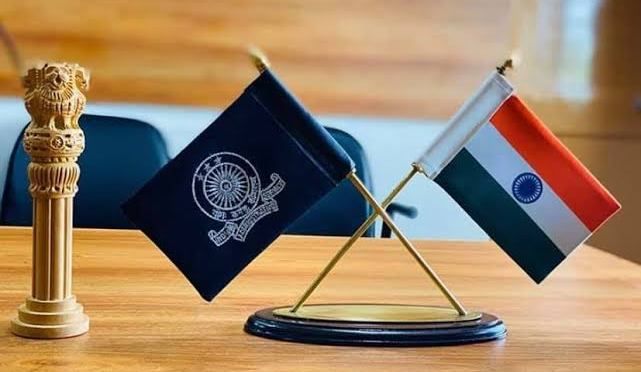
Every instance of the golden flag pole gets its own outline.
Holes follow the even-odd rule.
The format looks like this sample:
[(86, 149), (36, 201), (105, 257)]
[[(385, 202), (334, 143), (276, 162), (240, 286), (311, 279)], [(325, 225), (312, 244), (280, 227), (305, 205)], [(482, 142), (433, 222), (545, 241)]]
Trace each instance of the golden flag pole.
[(380, 204), (375, 200), (373, 196), (358, 177), (352, 172), (347, 177), (361, 194), (375, 210), (376, 212), (390, 228), (395, 235), (396, 235), (407, 250), (436, 285), (442, 293), (461, 316), (466, 315), (467, 311), (448, 288), (436, 273), (424, 259), (418, 251), (405, 236)]
[[(375, 220), (378, 214), (391, 229), (412, 256), (439, 289), (459, 315), (463, 316), (467, 314), (467, 311), (436, 273), (396, 225), (384, 209), (403, 188), (415, 174), (422, 171), (418, 164), (413, 164), (412, 169), (408, 175), (401, 180), (387, 198), (383, 201), (383, 206), (378, 203), (353, 170), (347, 177), (357, 190), (376, 211), (364, 222), (330, 261), (289, 312), (296, 313), (322, 281), (344, 255), (362, 235)], [(253, 63), (260, 73), (265, 71), (270, 65), (265, 55), (258, 49), (254, 47), (250, 47), (248, 51)]]
[[(494, 315), (477, 311), (467, 311), (384, 210), (417, 173), (425, 173), (420, 164), (414, 163), (411, 170), (399, 182), (380, 205), (353, 170), (346, 176), (374, 211), (334, 255), (294, 306), (271, 307), (259, 310), (247, 319), (243, 330), (253, 335), (273, 339), (316, 344), (339, 345), (374, 345), (403, 346), (448, 345), (503, 339), (507, 333), (503, 321)], [(448, 300), (452, 307), (374, 303), (336, 303), (303, 305), (347, 252), (380, 215), (410, 254)], [(249, 51), (254, 64), (261, 74), (270, 67), (264, 55), (255, 48)], [(502, 73), (511, 66), (507, 63), (497, 69)]]
[[(356, 242), (376, 220), (379, 215), (375, 212), (370, 215), (344, 244), (338, 251), (300, 298), (294, 306), (292, 307), (291, 312), (297, 312), (300, 308), (316, 289), (340, 260)], [(415, 175), (420, 172), (420, 168), (414, 164), (411, 171), (399, 182), (381, 204), (383, 208), (386, 208), (394, 199), (398, 194), (413, 177)]]

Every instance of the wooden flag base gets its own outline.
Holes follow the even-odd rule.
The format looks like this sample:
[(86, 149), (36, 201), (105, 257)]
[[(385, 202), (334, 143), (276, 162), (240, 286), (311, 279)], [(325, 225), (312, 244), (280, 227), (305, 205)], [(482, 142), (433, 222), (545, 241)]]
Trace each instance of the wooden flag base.
[(293, 314), (290, 307), (269, 308), (258, 311), (248, 319), (245, 325), (245, 331), (256, 336), (285, 341), (318, 344), (346, 346), (433, 346), (456, 345), (489, 341), (505, 338), (506, 328), (501, 320), (490, 314), (471, 312), (461, 316), (454, 309), (438, 307), (409, 305), (377, 304), (315, 304), (305, 306)]
[(76, 336), (86, 333), (89, 329), (89, 318), (83, 311), (83, 306), (76, 302), (75, 296), (59, 301), (42, 301), (36, 300), (30, 297), (26, 299), (26, 302), (18, 308), (18, 317), (11, 321), (11, 331), (17, 335), (28, 338), (49, 339), (64, 338)]

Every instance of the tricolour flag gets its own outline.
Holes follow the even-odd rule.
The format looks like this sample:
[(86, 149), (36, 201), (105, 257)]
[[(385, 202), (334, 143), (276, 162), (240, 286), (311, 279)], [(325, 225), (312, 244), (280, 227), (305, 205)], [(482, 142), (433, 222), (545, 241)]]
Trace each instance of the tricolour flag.
[(206, 300), (211, 300), (244, 268), (281, 234), (284, 229), (341, 182), (353, 170), (352, 162), (346, 153), (287, 90), (270, 71), (266, 70), (248, 86), (242, 95), (178, 155), (163, 168), (123, 206), (125, 213), (164, 253), (182, 272)]
[(513, 92), (513, 88), (504, 77), (495, 72), (485, 82), (480, 89), (454, 116), (445, 130), (419, 160), (427, 176), (441, 186), (508, 255), (538, 284), (562, 261), (620, 208), (619, 203)]

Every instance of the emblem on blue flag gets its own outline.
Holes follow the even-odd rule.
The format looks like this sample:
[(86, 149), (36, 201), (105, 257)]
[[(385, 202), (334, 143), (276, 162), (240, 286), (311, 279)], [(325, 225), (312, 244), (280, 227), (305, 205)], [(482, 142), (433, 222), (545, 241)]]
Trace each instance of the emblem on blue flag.
[(269, 69), (265, 69), (230, 106), (225, 109), (217, 118), (124, 204), (123, 209), (131, 221), (147, 235), (190, 281), (205, 300), (210, 301), (231, 281), (293, 223), (332, 190), (353, 171), (353, 162), (325, 129), (319, 125), (300, 103), (278, 80)]
[(219, 230), (211, 230), (207, 233), (211, 241), (217, 246), (221, 246), (231, 239), (243, 242), (255, 224), (265, 217), (279, 210), (275, 197), (284, 189), (286, 182), (276, 173), (272, 173), (270, 177), (271, 183), (262, 190), (260, 177), (254, 166), (245, 158), (235, 153), (229, 152), (220, 152), (209, 156), (202, 161), (195, 170), (192, 181), (192, 192), (193, 198), (200, 211), (213, 220), (224, 224)]
[(512, 192), (515, 198), (520, 202), (526, 204), (532, 203), (538, 200), (542, 194), (543, 190), (543, 185), (541, 179), (536, 175), (528, 171), (517, 176), (513, 182), (512, 187)]

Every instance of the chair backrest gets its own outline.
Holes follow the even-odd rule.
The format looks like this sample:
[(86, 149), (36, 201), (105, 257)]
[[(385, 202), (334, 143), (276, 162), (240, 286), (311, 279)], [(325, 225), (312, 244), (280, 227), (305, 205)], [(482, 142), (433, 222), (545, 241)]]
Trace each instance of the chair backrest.
[[(285, 232), (289, 234), (343, 236), (350, 236), (371, 213), (371, 207), (347, 179), (342, 181), (337, 188), (332, 191), (316, 204), (311, 209), (292, 224)], [(329, 132), (344, 149), (354, 161), (357, 174), (370, 191), (372, 189), (371, 173), (365, 152), (360, 143), (353, 137), (344, 131), (332, 128), (326, 128)], [(364, 236), (374, 236), (374, 226), (367, 230)]]
[[(134, 228), (119, 208), (121, 203), (127, 199), (158, 171), (169, 159), (165, 142), (158, 130), (146, 123), (131, 119), (84, 114), (80, 119), (86, 140), (86, 150), (78, 160), (81, 170), (78, 193), (74, 202), (74, 226), (100, 228)], [(335, 189), (290, 226), (286, 232), (292, 234), (348, 236), (367, 218), (372, 209), (346, 179)], [(10, 161), (0, 216), (0, 224), (26, 226), (32, 224), (32, 210), (26, 171), (29, 159), (22, 146), (22, 133), (16, 141)], [(342, 145), (353, 160), (358, 174), (368, 188), (372, 187), (370, 170), (364, 150), (355, 138), (340, 130), (328, 128), (331, 135)], [(364, 236), (373, 236), (373, 228), (369, 228)]]
[[(79, 189), (74, 202), (74, 226), (79, 227), (108, 228), (134, 228), (121, 211), (120, 205), (158, 171), (169, 159), (166, 144), (158, 130), (146, 123), (131, 119), (84, 114), (79, 120), (85, 133), (86, 149), (78, 161), (81, 168), (81, 176), (79, 180)], [(22, 133), (17, 140), (10, 159), (0, 218), (0, 223), (7, 225), (20, 225), (24, 226), (32, 224), (32, 204), (28, 189), (28, 181), (26, 171), (30, 159), (22, 147)]]

